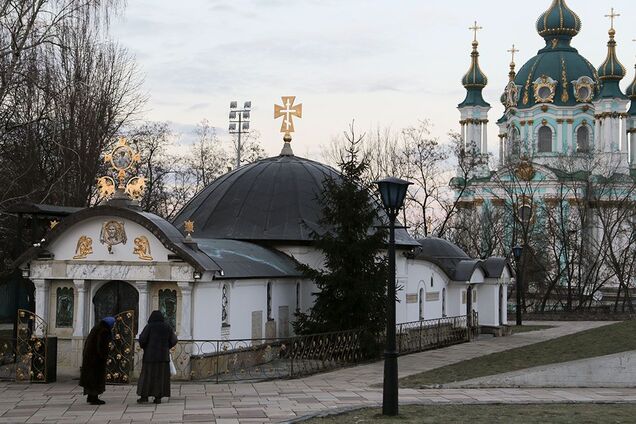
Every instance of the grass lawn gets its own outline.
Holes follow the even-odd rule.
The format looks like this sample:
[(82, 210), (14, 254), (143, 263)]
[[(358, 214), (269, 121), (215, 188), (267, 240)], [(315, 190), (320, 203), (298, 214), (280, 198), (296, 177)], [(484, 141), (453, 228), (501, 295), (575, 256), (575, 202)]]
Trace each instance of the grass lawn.
[(424, 386), (448, 383), (513, 371), (538, 366), (600, 356), (632, 350), (636, 350), (636, 321), (626, 321), (538, 343), (497, 353), (491, 354), (406, 377), (400, 381), (401, 387), (413, 387), (418, 388)]
[(402, 424), (421, 423), (460, 423), (483, 424), (499, 423), (514, 424), (560, 424), (634, 423), (636, 414), (636, 404), (543, 404), (539, 405), (444, 405), (422, 406), (401, 406), (400, 411), (400, 416), (396, 418), (386, 418), (380, 415), (381, 409), (366, 409), (340, 415), (323, 418), (316, 418), (306, 422), (310, 424), (345, 423), (349, 424), (368, 423), (398, 423)]
[(553, 326), (543, 325), (525, 325), (521, 326), (512, 326), (512, 330), (513, 334), (537, 331), (553, 328)]

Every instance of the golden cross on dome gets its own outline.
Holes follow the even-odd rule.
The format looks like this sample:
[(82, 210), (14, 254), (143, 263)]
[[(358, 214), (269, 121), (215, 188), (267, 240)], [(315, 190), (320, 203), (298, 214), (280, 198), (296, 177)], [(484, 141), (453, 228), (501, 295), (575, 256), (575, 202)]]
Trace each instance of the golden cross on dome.
[(277, 119), (283, 116), (283, 119), (280, 132), (285, 134), (284, 141), (291, 141), (291, 133), (294, 132), (294, 126), (293, 117), (302, 118), (302, 104), (294, 105), (296, 96), (283, 96), (282, 99), (283, 106), (275, 105), (274, 108), (274, 118)]
[(611, 24), (611, 29), (614, 29), (614, 21), (616, 17), (620, 17), (621, 16), (619, 13), (615, 13), (615, 11), (613, 7), (612, 6), (610, 14), (606, 15), (605, 16), (605, 17), (610, 18)]
[(506, 51), (512, 54), (512, 58), (511, 63), (514, 63), (515, 56), (516, 55), (514, 54), (519, 52), (519, 50), (515, 48), (515, 44), (513, 44), (511, 49)]
[(478, 31), (483, 29), (483, 27), (477, 25), (479, 24), (475, 20), (474, 25), (475, 26), (469, 27), (469, 31), (470, 30), (474, 32), (474, 42), (477, 42), (477, 33)]

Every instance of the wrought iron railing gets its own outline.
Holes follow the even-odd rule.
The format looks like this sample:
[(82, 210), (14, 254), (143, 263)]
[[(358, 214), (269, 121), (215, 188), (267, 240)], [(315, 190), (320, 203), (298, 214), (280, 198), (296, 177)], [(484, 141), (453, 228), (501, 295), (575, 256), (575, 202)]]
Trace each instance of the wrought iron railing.
[[(267, 339), (213, 340), (195, 340), (181, 341), (173, 348), (171, 353), (177, 372), (176, 379), (211, 381), (220, 382), (290, 378), (317, 373), (357, 363), (363, 358), (360, 342), (364, 330), (357, 330), (287, 338)], [(140, 370), (142, 354), (137, 342), (135, 360), (135, 369)]]
[(398, 324), (396, 329), (397, 341), (397, 350), (400, 355), (414, 353), (438, 348), (469, 341), (476, 336), (476, 332), (478, 328), (478, 316), (475, 311), (472, 318), (472, 322), (469, 323), (468, 316), (446, 317), (438, 319), (417, 321)]
[[(218, 383), (234, 381), (257, 381), (287, 378), (294, 378), (337, 369), (380, 357), (385, 339), (383, 334), (370, 334), (364, 330), (353, 330), (339, 332), (271, 339), (199, 340), (180, 341), (171, 352), (177, 373), (174, 379), (183, 380), (213, 381)], [(472, 328), (469, 328), (469, 320), (464, 316), (397, 324), (397, 345), (399, 354), (409, 354), (469, 341), (477, 326), (477, 314), (472, 317)], [(142, 353), (137, 342), (135, 342), (135, 371), (140, 373)]]

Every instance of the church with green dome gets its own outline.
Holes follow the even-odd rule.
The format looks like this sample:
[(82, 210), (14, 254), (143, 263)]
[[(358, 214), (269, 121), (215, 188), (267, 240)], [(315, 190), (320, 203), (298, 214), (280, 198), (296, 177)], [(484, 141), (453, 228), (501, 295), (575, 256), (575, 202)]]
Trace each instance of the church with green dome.
[[(583, 264), (583, 252), (617, 251), (622, 254), (632, 246), (633, 212), (624, 212), (624, 208), (632, 209), (636, 196), (636, 75), (631, 85), (622, 84), (628, 72), (619, 59), (614, 19), (619, 16), (613, 9), (607, 17), (611, 20), (607, 44), (607, 56), (601, 64), (592, 64), (575, 48), (575, 38), (582, 29), (581, 18), (562, 0), (554, 0), (536, 22), (536, 31), (545, 41), (545, 46), (519, 68), (515, 62), (516, 49), (513, 45), (508, 82), (500, 98), (505, 113), (496, 121), (498, 128), (497, 146), (489, 145), (487, 129), (491, 106), (482, 94), (489, 81), (480, 66), (477, 36), (473, 39), (470, 68), (461, 80), (467, 96), (458, 106), (461, 116), (461, 155), (456, 177), (451, 182), (459, 197), (460, 221), (464, 221), (467, 238), (472, 231), (481, 231), (481, 245), (476, 248), (487, 250), (498, 244), (498, 254), (509, 252), (512, 246), (526, 244), (533, 257), (529, 260), (542, 271), (530, 279), (537, 281), (551, 279), (560, 283), (576, 284), (575, 271), (564, 269), (574, 263)], [(614, 272), (604, 272), (597, 266), (597, 273), (610, 283), (623, 284)], [(632, 217), (610, 229), (608, 216)], [(570, 250), (574, 244), (580, 247), (579, 258), (574, 258)], [(499, 151), (494, 161), (488, 151)], [(504, 240), (493, 240), (499, 232)], [(474, 31), (482, 29), (475, 24)]]

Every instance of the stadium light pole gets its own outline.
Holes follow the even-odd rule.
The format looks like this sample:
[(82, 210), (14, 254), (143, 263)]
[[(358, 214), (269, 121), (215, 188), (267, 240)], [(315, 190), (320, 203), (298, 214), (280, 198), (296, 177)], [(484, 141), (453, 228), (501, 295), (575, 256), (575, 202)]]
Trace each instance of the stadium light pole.
[(387, 305), (387, 318), (386, 341), (384, 357), (383, 405), (382, 410), (384, 416), (397, 416), (399, 411), (398, 388), (398, 357), (396, 345), (396, 284), (395, 261), (395, 224), (397, 216), (404, 203), (408, 188), (413, 183), (396, 178), (391, 177), (382, 180), (376, 181), (383, 205), (387, 213), (389, 221), (388, 272)]
[(236, 168), (241, 167), (241, 152), (242, 148), (241, 141), (241, 135), (249, 132), (250, 126), (251, 101), (245, 101), (242, 109), (239, 109), (237, 100), (230, 103), (229, 124), (229, 133), (237, 135), (236, 155)]

